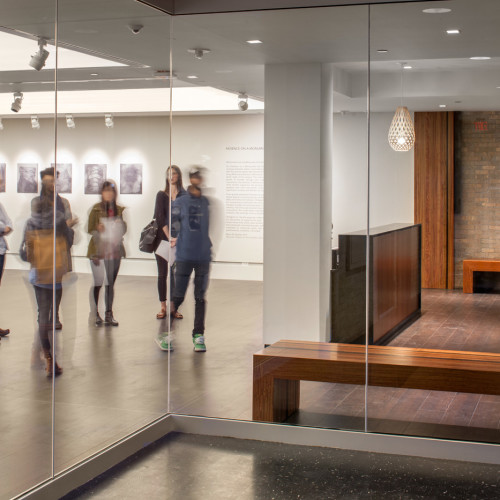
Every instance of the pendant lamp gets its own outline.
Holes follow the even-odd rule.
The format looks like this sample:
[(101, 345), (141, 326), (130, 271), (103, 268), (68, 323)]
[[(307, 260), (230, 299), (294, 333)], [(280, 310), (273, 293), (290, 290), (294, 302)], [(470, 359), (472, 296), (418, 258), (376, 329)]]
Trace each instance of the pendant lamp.
[(413, 148), (415, 140), (415, 132), (413, 122), (409, 111), (407, 107), (403, 105), (403, 77), (404, 65), (407, 63), (401, 63), (401, 105), (397, 109), (392, 120), (388, 135), (388, 140), (392, 149), (396, 151), (409, 151)]

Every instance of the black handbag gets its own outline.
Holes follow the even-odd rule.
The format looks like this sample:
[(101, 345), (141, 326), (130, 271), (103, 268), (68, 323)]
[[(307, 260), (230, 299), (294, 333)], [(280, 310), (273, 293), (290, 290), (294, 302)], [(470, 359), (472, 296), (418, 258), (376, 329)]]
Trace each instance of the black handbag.
[(155, 243), (158, 231), (158, 226), (157, 221), (153, 219), (147, 226), (145, 226), (141, 233), (139, 244), (140, 251), (148, 253), (153, 253), (155, 249)]

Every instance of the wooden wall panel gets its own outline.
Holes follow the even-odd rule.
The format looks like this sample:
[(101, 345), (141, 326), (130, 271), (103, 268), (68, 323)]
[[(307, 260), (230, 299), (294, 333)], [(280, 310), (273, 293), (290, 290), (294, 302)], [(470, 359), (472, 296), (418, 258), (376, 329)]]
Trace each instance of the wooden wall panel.
[[(453, 260), (453, 247), (449, 245), (450, 235), (453, 240), (453, 228), (450, 224), (450, 206), (451, 208), (451, 221), (453, 216), (453, 194), (450, 190), (450, 175), (453, 171), (453, 153), (450, 160), (450, 147), (453, 151), (453, 134), (449, 135), (449, 122), (452, 122), (453, 113), (441, 112), (415, 112), (415, 133), (416, 137), (414, 153), (415, 165), (415, 202), (414, 206), (415, 216), (415, 223), (422, 224), (422, 287), (445, 289), (449, 287), (450, 283), (448, 270), (449, 262)], [(454, 180), (451, 176), (451, 185)]]

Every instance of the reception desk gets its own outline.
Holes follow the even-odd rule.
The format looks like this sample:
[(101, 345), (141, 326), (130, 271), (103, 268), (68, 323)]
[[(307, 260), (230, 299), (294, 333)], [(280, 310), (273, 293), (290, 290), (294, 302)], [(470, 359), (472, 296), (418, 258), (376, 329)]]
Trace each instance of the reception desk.
[[(370, 230), (368, 339), (370, 344), (386, 344), (421, 314), (421, 228), (419, 224), (392, 224), (385, 226), (377, 227)], [(366, 333), (366, 231), (359, 231), (351, 233), (339, 235), (339, 247), (335, 254), (331, 276), (332, 328), (331, 342), (344, 343), (365, 343)]]

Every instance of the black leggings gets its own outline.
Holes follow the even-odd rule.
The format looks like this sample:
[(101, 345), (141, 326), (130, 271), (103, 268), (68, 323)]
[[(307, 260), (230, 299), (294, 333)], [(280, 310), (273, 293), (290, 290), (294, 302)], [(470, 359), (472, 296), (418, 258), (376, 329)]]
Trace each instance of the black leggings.
[(107, 283), (105, 286), (105, 302), (106, 312), (112, 312), (114, 296), (114, 285), (119, 271), (121, 260), (120, 258), (116, 259), (101, 259), (97, 265), (91, 261), (91, 266), (94, 278), (94, 284), (93, 293), (96, 306), (96, 310), (98, 310), (99, 296), (100, 290), (106, 277)]
[[(52, 288), (46, 288), (35, 286), (34, 287), (38, 308), (38, 317), (39, 335), (42, 348), (47, 352), (50, 352), (51, 346), (49, 335), (52, 330), (52, 320), (51, 322), (53, 305), (53, 292)], [(62, 293), (62, 288), (56, 290), (56, 309), (58, 309), (61, 301)]]
[(174, 286), (174, 274), (167, 261), (163, 258), (155, 254), (156, 259), (157, 263), (158, 273), (158, 294), (160, 302), (165, 302), (167, 299), (167, 277), (170, 270), (170, 287), (171, 295), (173, 294)]

